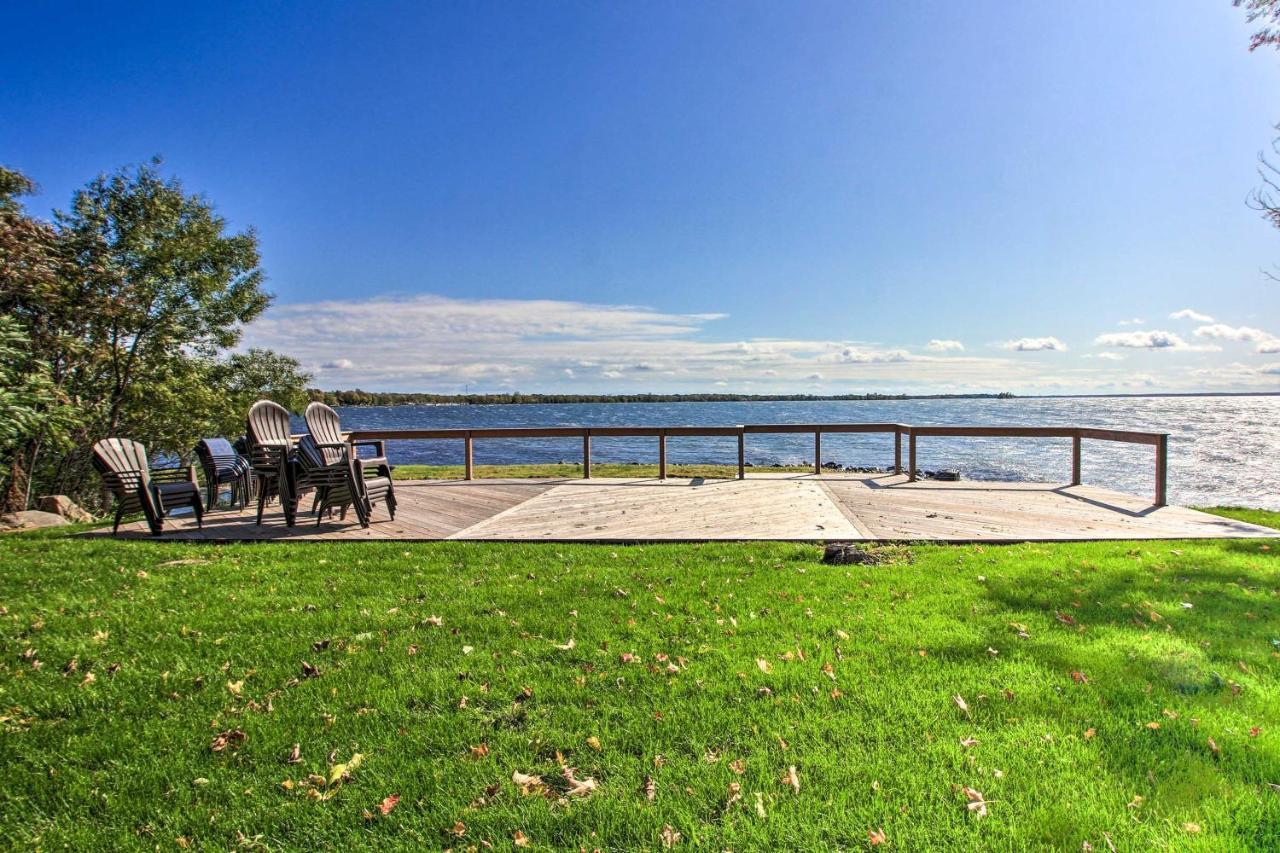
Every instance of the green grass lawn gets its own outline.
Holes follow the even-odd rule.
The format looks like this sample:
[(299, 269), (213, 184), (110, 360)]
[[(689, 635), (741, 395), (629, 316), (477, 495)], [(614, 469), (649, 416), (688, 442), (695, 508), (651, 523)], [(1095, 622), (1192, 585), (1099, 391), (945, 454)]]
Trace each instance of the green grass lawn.
[[(886, 849), (1067, 848), (1277, 849), (1280, 842), (1280, 592), (1280, 559), (1266, 543), (1241, 541), (896, 548), (879, 566), (825, 566), (815, 545), (766, 543), (627, 547), (458, 543), (321, 543), (226, 545), (78, 540), (63, 535), (25, 534), (0, 538), (0, 830), (8, 848), (514, 848), (658, 849), (666, 838), (684, 849), (864, 849), (881, 830)], [(967, 808), (966, 787), (982, 796), (987, 814)]]

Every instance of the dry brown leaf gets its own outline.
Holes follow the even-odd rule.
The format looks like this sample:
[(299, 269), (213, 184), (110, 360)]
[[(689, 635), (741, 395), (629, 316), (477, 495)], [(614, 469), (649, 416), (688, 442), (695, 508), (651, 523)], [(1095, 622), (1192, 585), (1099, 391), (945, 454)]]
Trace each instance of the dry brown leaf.
[(762, 673), (768, 674), (773, 670), (771, 665), (765, 658), (757, 658), (756, 661), (757, 666)]
[(682, 839), (681, 833), (677, 831), (669, 824), (664, 824), (660, 835), (662, 846), (666, 849), (674, 848)]
[(438, 627), (442, 626), (443, 622), (442, 617), (432, 615), (427, 617), (423, 620), (423, 624)]
[(513, 842), (515, 847), (526, 847), (531, 844), (531, 840), (520, 829), (513, 832)]
[(462, 837), (466, 834), (467, 830), (465, 823), (460, 820), (457, 820), (451, 829), (452, 834), (458, 837)]
[(521, 793), (527, 795), (541, 789), (544, 785), (544, 781), (542, 777), (537, 775), (525, 774), (515, 770), (512, 775), (512, 780), (515, 785), (521, 789)]
[(978, 818), (987, 816), (987, 807), (988, 803), (983, 794), (972, 788), (966, 786), (962, 789), (967, 801), (966, 806), (969, 812), (973, 814)]
[(390, 795), (382, 800), (378, 807), (380, 812), (383, 816), (387, 815), (396, 807), (400, 800), (400, 795)]
[(594, 750), (598, 752), (602, 751), (602, 745), (600, 739), (595, 736), (591, 736), (586, 739), (586, 743)]
[(292, 748), (289, 755), (286, 759), (286, 763), (291, 764), (297, 764), (301, 762), (301, 756), (300, 745), (299, 743), (295, 743)]
[(1096, 734), (1096, 729), (1091, 727), (1084, 732), (1083, 736), (1085, 740), (1089, 740), (1093, 738)]
[(656, 797), (656, 784), (652, 776), (646, 775), (643, 785), (642, 790), (645, 797), (648, 801), (654, 801)]
[(800, 783), (795, 765), (791, 765), (782, 775), (781, 780), (783, 784), (789, 786), (796, 795), (800, 792)]
[(886, 843), (887, 839), (883, 829), (868, 830), (868, 841), (871, 846), (877, 846)]
[(957, 708), (963, 712), (966, 716), (970, 715), (970, 710), (964, 698), (959, 694), (955, 694), (953, 697), (953, 701)]
[(979, 744), (978, 740), (972, 737), (968, 737), (960, 741), (960, 743), (963, 747), (970, 748), (975, 746)]
[(1220, 748), (1216, 742), (1212, 737), (1207, 737), (1207, 743), (1209, 747), (1215, 756), (1220, 755)]
[(737, 759), (729, 763), (729, 767), (736, 775), (743, 775), (745, 772), (745, 761), (742, 759)]
[(217, 734), (212, 740), (210, 746), (211, 751), (218, 752), (222, 752), (229, 748), (233, 748), (237, 747), (246, 740), (247, 736), (243, 731), (236, 729), (223, 731)]
[(470, 747), (470, 753), (472, 758), (480, 759), (488, 756), (489, 750), (488, 745), (483, 743), (479, 745)]

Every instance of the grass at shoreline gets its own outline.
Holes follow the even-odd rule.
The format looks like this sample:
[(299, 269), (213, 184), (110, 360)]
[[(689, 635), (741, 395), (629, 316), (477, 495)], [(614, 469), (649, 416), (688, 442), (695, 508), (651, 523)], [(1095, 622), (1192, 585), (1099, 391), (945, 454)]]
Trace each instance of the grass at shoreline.
[[(512, 848), (517, 831), (535, 848), (658, 848), (665, 825), (687, 846), (723, 849), (866, 847), (872, 829), (898, 849), (1062, 846), (1257, 849), (1280, 845), (1280, 732), (1280, 561), (1266, 543), (1240, 541), (913, 547), (908, 559), (877, 567), (823, 565), (817, 546), (769, 543), (615, 547), (484, 543), (328, 543), (322, 550), (280, 543), (229, 546), (77, 539), (45, 532), (0, 538), (0, 762), (9, 772), (0, 792), (0, 827), (13, 847), (148, 848), (447, 846)], [(565, 797), (562, 765), (599, 784), (589, 797)], [(336, 763), (364, 755), (348, 781), (326, 787), (332, 751)], [(520, 793), (515, 772), (542, 776), (553, 796)], [(983, 792), (989, 814), (979, 819), (955, 785)], [(220, 732), (244, 732), (222, 752), (209, 749)], [(401, 798), (385, 817), (378, 806), (393, 795)], [(794, 765), (800, 790), (782, 781)], [(285, 762), (297, 742), (301, 762)]]
[(1262, 526), (1280, 529), (1280, 512), (1242, 507), (1197, 507), (1202, 511), (1221, 516)]

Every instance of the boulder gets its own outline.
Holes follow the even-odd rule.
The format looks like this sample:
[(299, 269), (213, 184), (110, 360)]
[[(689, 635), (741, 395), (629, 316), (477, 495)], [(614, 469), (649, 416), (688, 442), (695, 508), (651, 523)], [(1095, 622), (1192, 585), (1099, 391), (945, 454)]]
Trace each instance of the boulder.
[(48, 513), (59, 515), (71, 522), (89, 522), (94, 520), (92, 515), (83, 509), (66, 495), (50, 495), (39, 498), (37, 506), (38, 510)]
[(4, 532), (67, 525), (71, 522), (59, 514), (36, 510), (28, 510), (0, 516), (0, 532)]

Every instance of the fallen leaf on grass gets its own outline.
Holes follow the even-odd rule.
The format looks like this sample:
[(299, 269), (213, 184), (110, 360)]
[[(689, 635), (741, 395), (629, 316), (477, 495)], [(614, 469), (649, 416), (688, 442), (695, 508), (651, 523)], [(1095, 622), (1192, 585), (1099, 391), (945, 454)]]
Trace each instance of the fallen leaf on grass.
[(1083, 736), (1085, 740), (1089, 740), (1093, 738), (1096, 734), (1096, 728), (1089, 728), (1084, 732)]
[(970, 716), (970, 710), (964, 698), (959, 694), (955, 694), (953, 697), (953, 701), (957, 708), (963, 712), (966, 716)]
[(453, 835), (460, 838), (466, 834), (467, 830), (465, 823), (458, 819), (450, 830)]
[(762, 673), (768, 674), (771, 672), (772, 668), (771, 664), (764, 658), (756, 658), (756, 665)]
[(582, 779), (575, 778), (574, 772), (574, 768), (567, 767), (562, 770), (562, 776), (569, 785), (569, 787), (566, 792), (569, 797), (587, 797), (596, 791), (598, 787), (597, 781), (593, 778), (589, 777)]
[(1220, 755), (1220, 748), (1216, 742), (1212, 737), (1207, 737), (1207, 744), (1212, 752), (1216, 756)]
[(301, 661), (301, 671), (304, 678), (317, 678), (320, 674), (318, 669), (307, 661)]
[(1071, 677), (1074, 682), (1081, 684), (1087, 684), (1089, 681), (1088, 677), (1081, 671), (1071, 671)]
[(800, 783), (796, 768), (793, 764), (781, 775), (781, 782), (791, 788), (796, 795), (800, 792)]
[(478, 759), (486, 757), (489, 753), (489, 749), (486, 744), (483, 743), (477, 746), (471, 746), (470, 751), (471, 757)]
[(1194, 822), (1184, 822), (1182, 825), (1183, 830), (1191, 834), (1196, 834), (1200, 832), (1201, 828), (1199, 824)]
[(96, 675), (92, 672), (86, 672), (83, 679), (79, 685), (82, 688), (88, 686), (96, 681)]
[(651, 802), (655, 800), (656, 796), (656, 784), (652, 776), (646, 775), (642, 788), (642, 791), (646, 799)]
[(515, 770), (512, 775), (512, 782), (520, 789), (522, 794), (527, 795), (540, 791), (544, 786), (544, 781), (541, 776), (529, 774), (525, 774)]
[(737, 759), (729, 763), (730, 768), (736, 775), (744, 775), (746, 767), (744, 759)]
[(378, 807), (381, 814), (384, 816), (388, 815), (398, 804), (400, 800), (400, 795), (390, 795), (382, 800)]
[(529, 837), (525, 835), (522, 831), (516, 830), (513, 834), (513, 844), (517, 847), (526, 847), (530, 845), (531, 841)]
[(289, 755), (285, 760), (287, 764), (297, 764), (301, 762), (300, 743), (295, 743), (292, 748)]
[(574, 638), (570, 638), (566, 643), (562, 644), (556, 644), (555, 647), (560, 650), (565, 651), (572, 650), (576, 646), (576, 642)]
[(237, 747), (246, 740), (247, 736), (243, 731), (236, 729), (223, 731), (217, 734), (212, 740), (210, 746), (211, 751), (216, 752), (220, 752), (224, 751), (230, 747)]
[(1145, 724), (1145, 727), (1151, 730), (1157, 730), (1161, 728), (1161, 724), (1156, 721), (1152, 721)]
[(674, 848), (682, 839), (682, 835), (669, 824), (664, 824), (660, 836), (663, 847), (667, 849)]
[(868, 830), (868, 841), (871, 846), (877, 846), (886, 843), (887, 839), (883, 829)]
[(988, 803), (982, 793), (970, 787), (965, 786), (962, 790), (967, 801), (966, 806), (968, 811), (973, 814), (978, 818), (987, 816), (987, 807)]
[(591, 736), (586, 739), (586, 743), (594, 750), (598, 752), (602, 751), (602, 745), (600, 739), (595, 736)]
[(432, 615), (427, 617), (423, 620), (423, 624), (435, 627), (440, 627), (443, 625), (443, 621), (442, 617)]
[(979, 744), (978, 740), (972, 737), (968, 737), (960, 741), (961, 745), (966, 748), (970, 748), (975, 746)]

